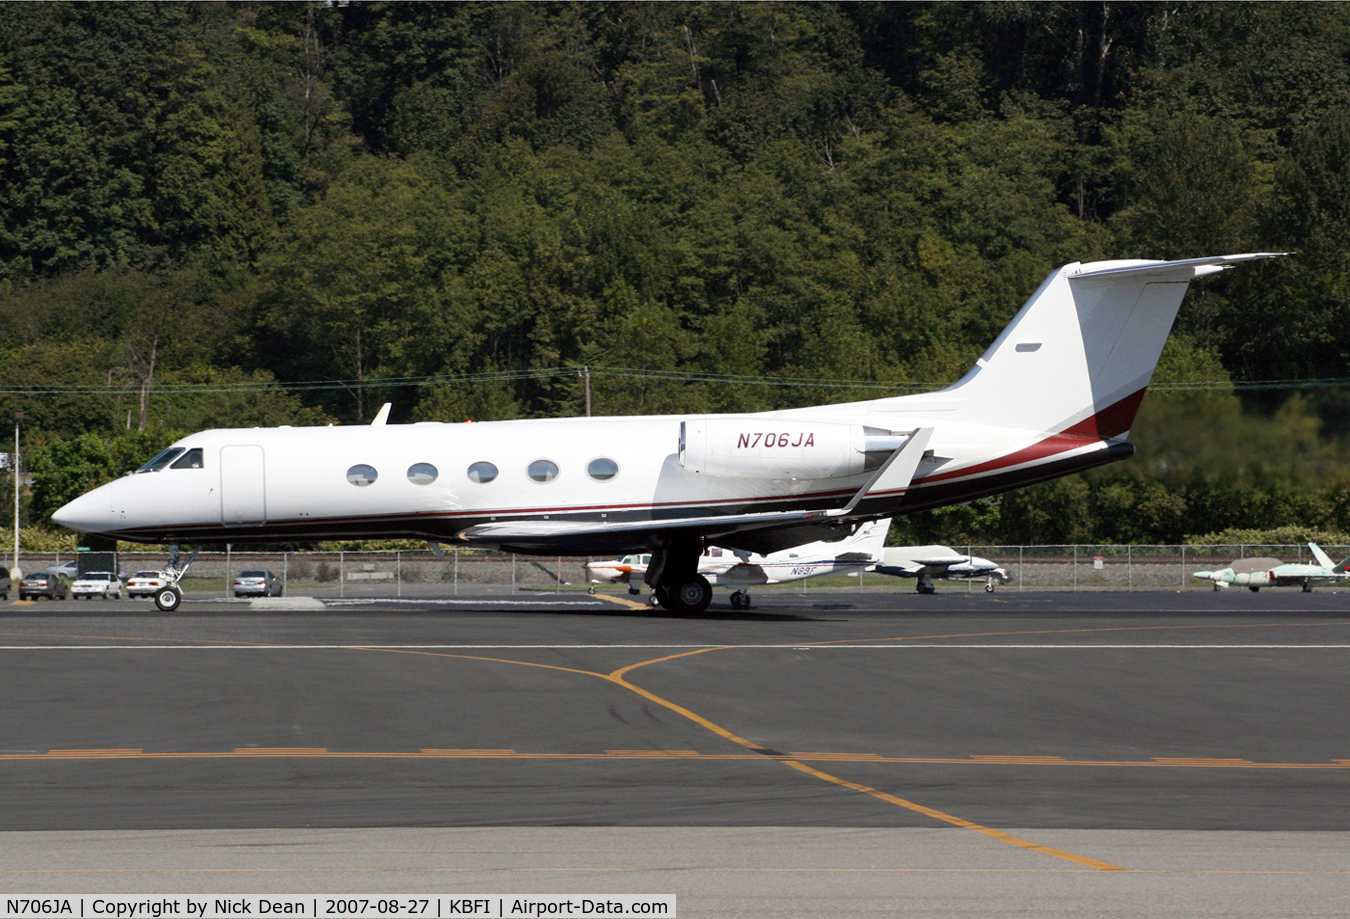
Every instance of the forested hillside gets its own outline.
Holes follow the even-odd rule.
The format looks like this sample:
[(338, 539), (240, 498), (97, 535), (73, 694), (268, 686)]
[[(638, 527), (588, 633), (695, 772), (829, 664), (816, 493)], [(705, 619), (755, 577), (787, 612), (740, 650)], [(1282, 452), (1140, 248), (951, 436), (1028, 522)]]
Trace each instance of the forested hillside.
[(1194, 284), (1135, 432), (1139, 457), (1102, 471), (909, 521), (897, 538), (984, 542), (1175, 541), (1232, 527), (1305, 526), (1350, 531), (1350, 473), (1345, 462), (1350, 336), (1350, 5), (1288, 3), (599, 3), (0, 3), (0, 376), (5, 414), (21, 409), (35, 484), (27, 512), (36, 524), (66, 497), (136, 465), (182, 432), (213, 426), (361, 422), (392, 400), (394, 422), (580, 415), (588, 367), (594, 414), (761, 410), (931, 389), (958, 379), (1051, 268), (1068, 261), (1116, 257), (1189, 257), (1278, 248), (1298, 255)]

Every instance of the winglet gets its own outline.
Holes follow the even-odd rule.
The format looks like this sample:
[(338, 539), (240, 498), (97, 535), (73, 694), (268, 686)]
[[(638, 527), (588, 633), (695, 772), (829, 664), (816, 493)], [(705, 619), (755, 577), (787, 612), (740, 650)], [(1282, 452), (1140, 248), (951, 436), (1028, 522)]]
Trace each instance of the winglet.
[(844, 508), (830, 514), (845, 517), (866, 497), (905, 491), (915, 475), (934, 428), (917, 428), (909, 435), (906, 440), (883, 464), (876, 473), (854, 496)]
[(374, 419), (371, 423), (372, 426), (382, 426), (386, 425), (391, 409), (391, 403), (385, 403), (381, 408)]

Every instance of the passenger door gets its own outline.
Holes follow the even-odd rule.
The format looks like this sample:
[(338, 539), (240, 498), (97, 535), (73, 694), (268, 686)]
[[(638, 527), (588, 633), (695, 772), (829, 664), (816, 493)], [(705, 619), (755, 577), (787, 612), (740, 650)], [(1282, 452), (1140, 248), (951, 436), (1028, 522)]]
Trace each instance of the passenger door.
[(259, 525), (265, 522), (266, 518), (264, 449), (257, 445), (223, 446), (220, 456), (221, 486), (221, 523), (227, 526)]

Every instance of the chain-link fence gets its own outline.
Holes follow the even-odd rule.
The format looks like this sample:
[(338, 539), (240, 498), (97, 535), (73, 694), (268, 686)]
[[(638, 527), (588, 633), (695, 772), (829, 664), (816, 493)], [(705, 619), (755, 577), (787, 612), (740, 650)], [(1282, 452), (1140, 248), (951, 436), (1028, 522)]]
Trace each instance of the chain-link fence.
[[(282, 584), (286, 593), (323, 597), (408, 597), (580, 589), (588, 585), (585, 565), (595, 557), (537, 556), (447, 548), (440, 557), (427, 550), (364, 552), (238, 552), (200, 553), (182, 583), (187, 593), (231, 596), (233, 579), (245, 571), (266, 569)], [(1000, 590), (1075, 591), (1115, 590), (1124, 591), (1210, 589), (1210, 582), (1193, 579), (1194, 571), (1222, 568), (1237, 559), (1267, 557), (1287, 562), (1313, 562), (1307, 545), (1134, 545), (988, 546), (951, 546), (957, 552), (986, 559), (1007, 570), (1009, 580)], [(906, 581), (866, 572), (861, 579), (838, 576), (817, 580), (789, 582), (803, 587), (854, 586), (861, 589), (892, 588)], [(163, 554), (123, 552), (118, 559), (124, 577), (162, 568), (166, 560)], [(77, 553), (23, 552), (18, 567), (31, 573), (73, 562)], [(1323, 546), (1324, 551), (1337, 561), (1350, 554), (1350, 546)], [(968, 581), (965, 590), (983, 590), (983, 578)]]

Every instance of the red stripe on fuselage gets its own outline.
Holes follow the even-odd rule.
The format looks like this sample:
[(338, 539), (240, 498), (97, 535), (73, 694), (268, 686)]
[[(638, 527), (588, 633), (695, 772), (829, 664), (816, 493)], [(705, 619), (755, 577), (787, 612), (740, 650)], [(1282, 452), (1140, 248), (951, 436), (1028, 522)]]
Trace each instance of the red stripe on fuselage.
[(1099, 443), (1128, 431), (1146, 392), (1145, 387), (1058, 433), (1049, 436), (1029, 446), (997, 459), (915, 480), (915, 485), (996, 471)]

